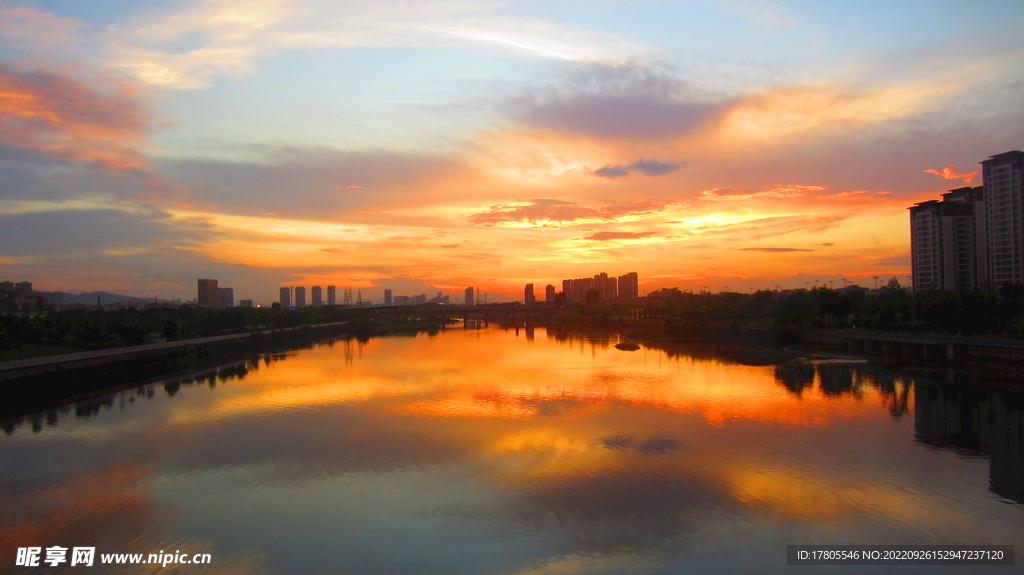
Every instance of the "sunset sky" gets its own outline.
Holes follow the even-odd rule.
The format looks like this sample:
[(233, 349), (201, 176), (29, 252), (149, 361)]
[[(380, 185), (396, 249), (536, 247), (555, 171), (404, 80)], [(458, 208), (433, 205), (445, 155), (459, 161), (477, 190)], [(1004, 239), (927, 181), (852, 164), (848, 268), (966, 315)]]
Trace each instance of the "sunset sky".
[(470, 284), (490, 294), (521, 298), (523, 283), (558, 283), (562, 278), (639, 272), (642, 291), (670, 287), (735, 291), (845, 278), (870, 286), (872, 277), (909, 274), (908, 206), (962, 185), (980, 185), (979, 160), (1024, 146), (1024, 5), (1018, 1), (908, 2), (519, 0), (346, 1), (272, 0), (125, 1), (40, 0), (26, 3), (0, 1), (0, 280), (30, 280), (43, 291), (112, 291), (129, 295), (195, 298), (197, 277), (217, 278), (241, 297), (269, 305), (281, 285), (334, 285), (363, 290), (364, 299), (378, 299), (382, 285), (409, 295), (435, 289), (460, 294)]

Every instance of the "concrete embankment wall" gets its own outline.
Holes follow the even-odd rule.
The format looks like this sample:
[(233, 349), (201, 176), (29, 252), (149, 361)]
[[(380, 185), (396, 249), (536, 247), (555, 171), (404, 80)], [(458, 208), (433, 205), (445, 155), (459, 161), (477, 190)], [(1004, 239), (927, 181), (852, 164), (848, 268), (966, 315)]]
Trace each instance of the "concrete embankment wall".
[(1002, 378), (1024, 378), (1024, 340), (1013, 338), (1005, 338), (895, 332), (828, 330), (803, 330), (800, 335), (804, 341), (823, 344), (837, 349), (860, 354), (885, 357), (899, 360), (949, 366), (963, 373)]
[(19, 360), (0, 362), (0, 381), (25, 378), (62, 372), (72, 372), (90, 368), (94, 369), (124, 363), (171, 360), (196, 354), (202, 355), (212, 347), (235, 344), (243, 344), (256, 338), (272, 337), (291, 332), (302, 331), (328, 331), (342, 327), (349, 322), (335, 322), (333, 323), (244, 333), (116, 348)]

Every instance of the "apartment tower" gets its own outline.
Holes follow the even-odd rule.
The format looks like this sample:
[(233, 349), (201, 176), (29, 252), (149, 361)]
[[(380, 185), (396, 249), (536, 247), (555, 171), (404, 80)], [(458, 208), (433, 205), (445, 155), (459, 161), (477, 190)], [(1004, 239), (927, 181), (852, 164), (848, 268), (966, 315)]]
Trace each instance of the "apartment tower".
[(198, 295), (197, 300), (199, 306), (208, 307), (218, 307), (220, 302), (218, 284), (218, 280), (214, 279), (198, 279)]
[(988, 248), (987, 279), (997, 285), (1006, 282), (1024, 282), (1022, 271), (1024, 260), (1024, 151), (1011, 151), (993, 156), (981, 162), (986, 206), (984, 217)]
[(975, 234), (975, 207), (973, 203), (950, 201), (945, 196), (943, 201), (933, 200), (919, 203), (910, 208), (911, 228), (911, 251), (913, 286), (916, 291), (939, 290), (972, 290), (977, 284), (977, 266)]

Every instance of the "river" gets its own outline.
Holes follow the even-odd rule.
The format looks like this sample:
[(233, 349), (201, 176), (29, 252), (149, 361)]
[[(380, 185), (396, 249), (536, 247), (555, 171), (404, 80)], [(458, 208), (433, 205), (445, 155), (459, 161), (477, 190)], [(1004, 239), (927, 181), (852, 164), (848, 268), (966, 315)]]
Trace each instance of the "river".
[[(210, 554), (209, 565), (177, 565), (177, 573), (515, 574), (638, 573), (931, 573), (935, 567), (796, 567), (785, 564), (787, 544), (1011, 544), (1024, 541), (1024, 486), (1021, 393), (1006, 390), (944, 387), (876, 369), (856, 358), (815, 356), (774, 365), (703, 348), (619, 350), (614, 337), (585, 337), (536, 329), (489, 328), (328, 343), (311, 349), (252, 358), (247, 364), (186, 379), (145, 385), (4, 425), (0, 455), (0, 572), (13, 573), (17, 549), (89, 546), (99, 554)], [(24, 572), (137, 573), (139, 565), (71, 566), (65, 563)], [(1022, 558), (1016, 566), (942, 567), (942, 573), (1016, 573)]]

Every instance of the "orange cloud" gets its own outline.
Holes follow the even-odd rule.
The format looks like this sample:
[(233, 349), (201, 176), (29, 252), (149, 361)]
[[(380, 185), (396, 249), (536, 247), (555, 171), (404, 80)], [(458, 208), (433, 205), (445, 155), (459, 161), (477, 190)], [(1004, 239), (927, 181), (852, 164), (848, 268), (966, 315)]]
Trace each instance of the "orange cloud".
[(772, 91), (761, 97), (752, 97), (731, 109), (726, 115), (720, 128), (722, 134), (728, 140), (753, 142), (775, 140), (814, 130), (843, 130), (908, 117), (927, 109), (942, 96), (956, 89), (958, 85), (954, 82), (899, 85), (878, 91), (862, 93), (851, 93), (838, 86), (812, 87), (799, 87)]
[(953, 165), (949, 165), (940, 170), (930, 169), (924, 170), (925, 173), (929, 173), (937, 175), (942, 178), (947, 180), (962, 179), (965, 183), (970, 184), (978, 172), (961, 173), (961, 174), (956, 173), (955, 166)]
[(143, 144), (150, 122), (150, 114), (141, 103), (136, 87), (130, 83), (95, 76), (89, 79), (104, 86), (98, 87), (66, 71), (61, 72), (17, 69), (9, 65), (0, 65), (0, 145), (39, 153), (65, 161), (96, 165), (116, 172), (134, 172), (146, 169), (148, 163), (138, 150)]
[(763, 190), (752, 191), (739, 189), (717, 188), (702, 191), (701, 196), (696, 199), (708, 201), (726, 201), (757, 198), (793, 198), (810, 196), (827, 188), (822, 186), (786, 185)]
[(630, 215), (650, 214), (661, 211), (667, 206), (667, 202), (652, 200), (613, 203), (605, 202), (599, 205), (588, 205), (581, 203), (552, 199), (534, 199), (520, 204), (498, 205), (490, 206), (486, 211), (470, 215), (469, 222), (476, 224), (494, 224), (524, 222), (535, 224), (558, 223), (588, 221), (607, 221)]

